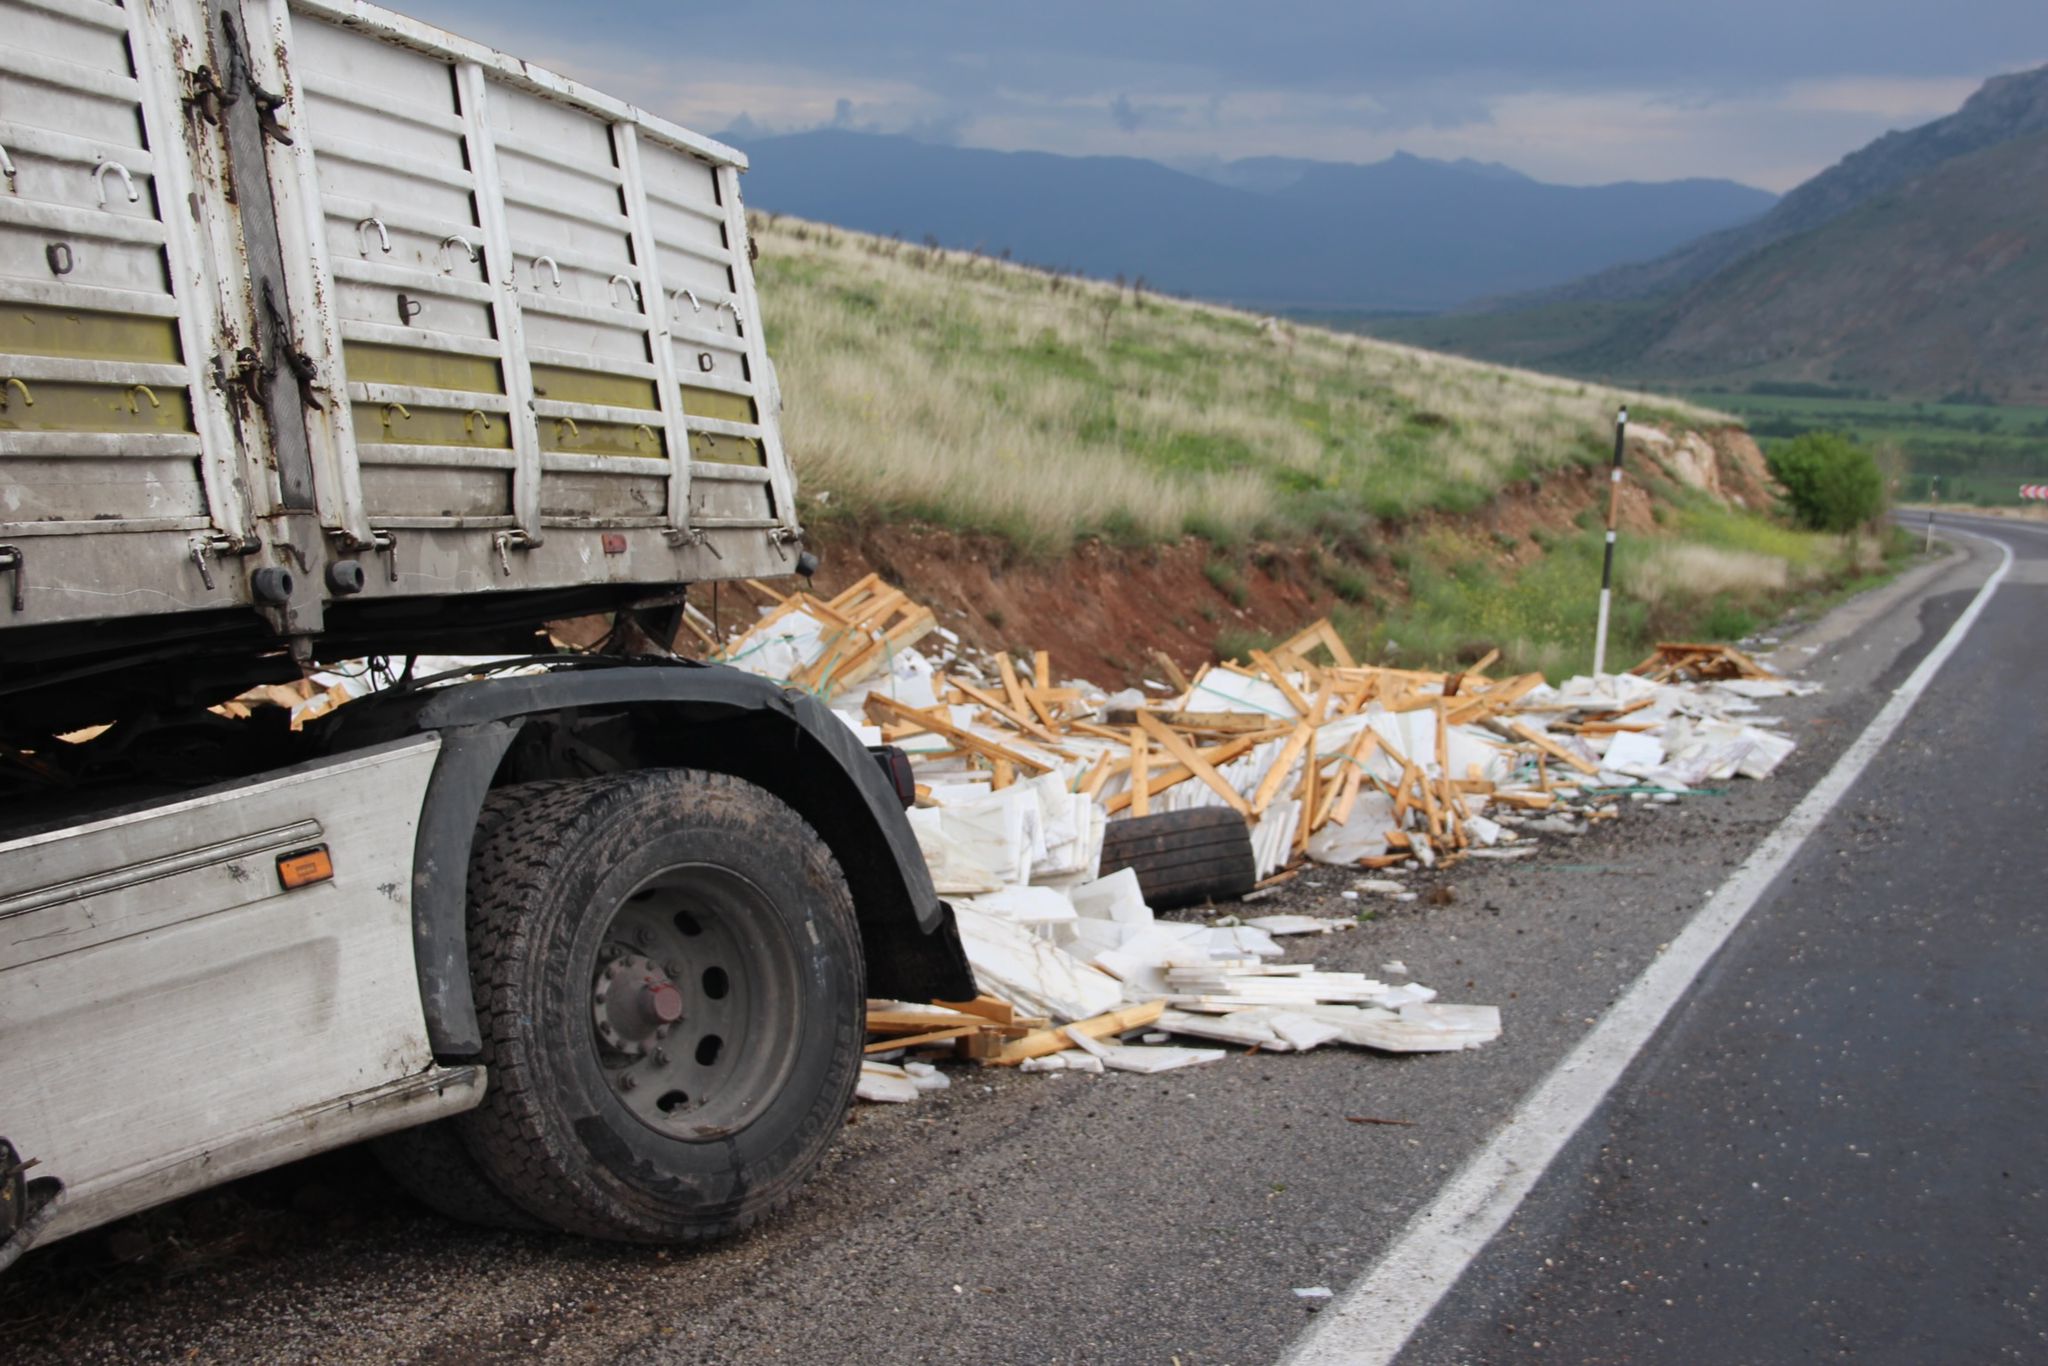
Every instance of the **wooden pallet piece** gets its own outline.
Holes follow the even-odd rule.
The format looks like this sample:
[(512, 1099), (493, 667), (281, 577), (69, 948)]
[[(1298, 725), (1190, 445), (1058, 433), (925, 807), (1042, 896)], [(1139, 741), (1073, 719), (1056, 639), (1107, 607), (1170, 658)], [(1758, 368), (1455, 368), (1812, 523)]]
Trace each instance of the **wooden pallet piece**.
[(1285, 669), (1264, 650), (1254, 649), (1250, 653), (1253, 662), (1267, 682), (1272, 683), (1295, 709), (1298, 715), (1306, 716), (1310, 709), (1310, 700), (1299, 691), (1288, 677)]
[(1013, 1066), (1031, 1058), (1045, 1056), (1076, 1047), (1066, 1031), (1072, 1030), (1095, 1040), (1125, 1033), (1156, 1023), (1165, 1009), (1165, 1001), (1154, 1001), (1109, 1012), (1059, 1028), (1036, 1030), (1006, 1044), (989, 1062), (994, 1065)]
[(1315, 728), (1311, 721), (1305, 720), (1295, 727), (1284, 748), (1262, 779), (1251, 800), (1250, 815), (1262, 816), (1271, 804), (1277, 798), (1290, 770), (1307, 745), (1313, 741)]
[(1248, 802), (1217, 772), (1215, 767), (1174, 731), (1162, 724), (1148, 712), (1139, 712), (1139, 724), (1161, 743), (1168, 753), (1225, 800), (1226, 804), (1249, 818), (1254, 815)]
[(1052, 765), (983, 738), (954, 724), (947, 718), (930, 711), (915, 708), (879, 693), (871, 693), (866, 700), (866, 711), (872, 719), (917, 722), (927, 731), (953, 741), (957, 746), (992, 760), (1006, 761), (1033, 774), (1052, 771)]
[(1508, 728), (1512, 734), (1585, 775), (1596, 776), (1599, 771), (1598, 767), (1559, 745), (1548, 736), (1521, 721), (1513, 721)]
[[(1205, 761), (1218, 768), (1243, 754), (1260, 743), (1287, 733), (1283, 728), (1240, 737), (1220, 745), (1198, 751)], [(1175, 763), (1151, 779), (1148, 795), (1156, 797), (1169, 788), (1196, 776), (1194, 771), (1182, 763)], [(1108, 799), (1105, 804), (1106, 814), (1114, 815), (1128, 808), (1132, 800), (1132, 792), (1126, 791)]]
[(1142, 728), (1134, 726), (1129, 730), (1131, 786), (1130, 812), (1135, 819), (1149, 816), (1149, 774), (1150, 740)]

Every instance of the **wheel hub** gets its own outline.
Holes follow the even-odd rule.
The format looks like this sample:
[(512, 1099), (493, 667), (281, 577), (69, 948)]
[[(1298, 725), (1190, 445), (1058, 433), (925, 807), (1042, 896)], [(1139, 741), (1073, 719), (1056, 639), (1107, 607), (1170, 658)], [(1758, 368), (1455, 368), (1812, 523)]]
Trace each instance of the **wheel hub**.
[(716, 865), (690, 864), (668, 868), (625, 895), (611, 916), (593, 965), (590, 1009), (598, 1061), (615, 1101), (642, 1123), (666, 1137), (713, 1142), (753, 1122), (794, 1065), (803, 1013), (800, 955), (764, 894), (750, 881)]
[(637, 1058), (647, 1054), (685, 1014), (682, 992), (664, 967), (639, 954), (620, 952), (606, 959), (601, 965), (593, 987), (592, 1012), (599, 1038), (611, 1051)]

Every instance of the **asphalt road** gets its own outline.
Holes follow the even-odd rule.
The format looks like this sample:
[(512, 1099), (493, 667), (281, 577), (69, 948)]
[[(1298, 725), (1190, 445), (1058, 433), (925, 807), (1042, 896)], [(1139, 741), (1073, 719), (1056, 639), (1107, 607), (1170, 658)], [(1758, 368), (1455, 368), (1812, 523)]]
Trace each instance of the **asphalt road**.
[[(1638, 806), (1578, 840), (1553, 839), (1540, 860), (1454, 869), (1438, 893), (1299, 951), (1329, 967), (1371, 971), (1397, 957), (1450, 999), (1500, 1004), (1507, 1036), (1474, 1053), (1398, 1059), (1332, 1048), (1301, 1056), (1243, 1056), (1167, 1076), (1040, 1076), (953, 1069), (953, 1089), (906, 1107), (861, 1106), (825, 1169), (785, 1216), (757, 1232), (693, 1256), (458, 1228), (417, 1209), (355, 1151), (300, 1163), (32, 1253), (0, 1282), (0, 1353), (15, 1361), (804, 1362), (1256, 1362), (1276, 1359), (1316, 1318), (1295, 1288), (1344, 1287), (1365, 1272), (1441, 1184), (1479, 1148), (1821, 774), (1961, 609), (1991, 564), (1977, 551), (1942, 562), (1833, 616), (1786, 652), (1828, 691), (1778, 708), (1802, 746), (1775, 779), (1670, 806)], [(2038, 963), (2039, 940), (2016, 937), (2021, 916), (1955, 890), (1977, 871), (2017, 878), (2041, 856), (2005, 840), (2040, 783), (2024, 651), (1984, 672), (1981, 695), (1921, 713), (1900, 746), (1921, 751), (1921, 786), (1889, 792), (1894, 822), (1851, 825), (1842, 848), (1905, 855), (1928, 898), (1909, 898), (1903, 870), (1878, 903), (1835, 883), (1862, 863), (1823, 859), (1800, 883), (1830, 896), (1762, 958), (1740, 1022), (1700, 1025), (1694, 1061), (1656, 1074), (1692, 1108), (1657, 1131), (1689, 1142), (1684, 1165), (1754, 1162), (1760, 1132), (1776, 1154), (1798, 1075), (1741, 1092), (1733, 1060), (1787, 1049), (1849, 1104), (1856, 1067), (1895, 1069), (1943, 1023), (1916, 992), (1946, 991), (1958, 1039), (1999, 1059), (2022, 1048), (2027, 1018), (2003, 993)], [(1985, 1170), (1916, 1165), (1886, 1135), (1906, 1132), (1924, 1155), (2040, 1151), (2007, 1124), (2033, 1093), (2018, 1094), (1973, 1137), (1956, 1108), (1968, 1064), (1954, 1056), (1890, 1090), (1905, 1118), (1833, 1140), (1884, 1154), (1902, 1227), (1985, 1198)], [(1496, 1278), (1475, 1271), (1415, 1350), (1416, 1361), (1510, 1356), (1535, 1339), (1527, 1295), (1556, 1292), (1504, 1265)], [(1563, 1181), (1548, 1184), (1509, 1237), (1586, 1238)], [(1852, 1268), (1857, 1249), (1832, 1234), (1823, 1259), (1784, 1215), (1763, 1282), (1825, 1259)], [(1349, 912), (1346, 874), (1308, 873), (1264, 909)], [(1836, 956), (1876, 934), (1896, 943), (1844, 1006), (1832, 1006)], [(1590, 1168), (1602, 1145), (1591, 1139), (1561, 1167), (1604, 1198), (1646, 1179), (1642, 1146), (1628, 1181)], [(2012, 1164), (2007, 1224), (2025, 1238), (2039, 1216), (2038, 1181)], [(2023, 630), (2004, 611), (2040, 597), (2039, 565), (2002, 592), (1996, 641)], [(1776, 1194), (1807, 1199), (1821, 1169), (1785, 1159), (1767, 1174)], [(1949, 747), (1996, 736), (2011, 770), (1949, 762)], [(2006, 941), (1969, 958), (1969, 937), (1995, 922)], [(1731, 1310), (1684, 1359), (1708, 1359)], [(1349, 1123), (1348, 1115), (1408, 1120), (1409, 1127)], [(1656, 1181), (1679, 1180), (1678, 1159), (1664, 1155)], [(1840, 1012), (1892, 1010), (1879, 1025)]]
[(1402, 1362), (1976, 1362), (2048, 1360), (2048, 1016), (2040, 986), (2048, 977), (2048, 714), (2048, 527), (1966, 521), (2010, 543), (2015, 568), (1894, 738), (1776, 882), (1604, 1105), (1409, 1345)]

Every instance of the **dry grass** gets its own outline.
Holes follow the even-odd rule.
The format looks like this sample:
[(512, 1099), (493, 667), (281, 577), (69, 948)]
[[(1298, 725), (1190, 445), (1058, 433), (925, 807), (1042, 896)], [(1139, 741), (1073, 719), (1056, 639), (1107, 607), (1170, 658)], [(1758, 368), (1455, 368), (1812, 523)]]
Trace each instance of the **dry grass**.
[(1674, 601), (1707, 599), (1723, 595), (1746, 599), (1783, 592), (1792, 583), (1791, 562), (1759, 551), (1728, 549), (1699, 542), (1672, 540), (1654, 543), (1636, 559), (1625, 561), (1624, 590), (1654, 610)]
[(1429, 507), (1475, 508), (1509, 482), (1565, 464), (1603, 459), (1616, 405), (1627, 401), (1703, 425), (1729, 418), (1678, 403), (1309, 327), (1265, 327), (1254, 315), (787, 219), (756, 220), (766, 334), (786, 395), (785, 432), (804, 489), (830, 506), (999, 533), (1031, 548), (1055, 552), (1086, 533), (1150, 542), (1194, 531), (1222, 541), (1249, 534), (1306, 535)]

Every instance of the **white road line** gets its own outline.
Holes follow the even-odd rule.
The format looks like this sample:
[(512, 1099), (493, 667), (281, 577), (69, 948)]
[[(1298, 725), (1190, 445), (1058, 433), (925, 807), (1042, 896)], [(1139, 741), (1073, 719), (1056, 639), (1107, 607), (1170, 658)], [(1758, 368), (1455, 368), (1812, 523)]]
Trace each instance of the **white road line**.
[(1318, 1316), (1285, 1357), (1286, 1366), (1374, 1366), (1392, 1361), (1442, 1298), (1517, 1209), (1561, 1150), (1586, 1122), (1715, 954), (1886, 743), (1982, 613), (2015, 559), (2010, 545), (1991, 537), (1965, 532), (1998, 547), (2003, 558), (1960, 617), (1815, 787), (1751, 854), (1583, 1040), (1516, 1109), (1491, 1141), (1467, 1162), (1365, 1275)]

